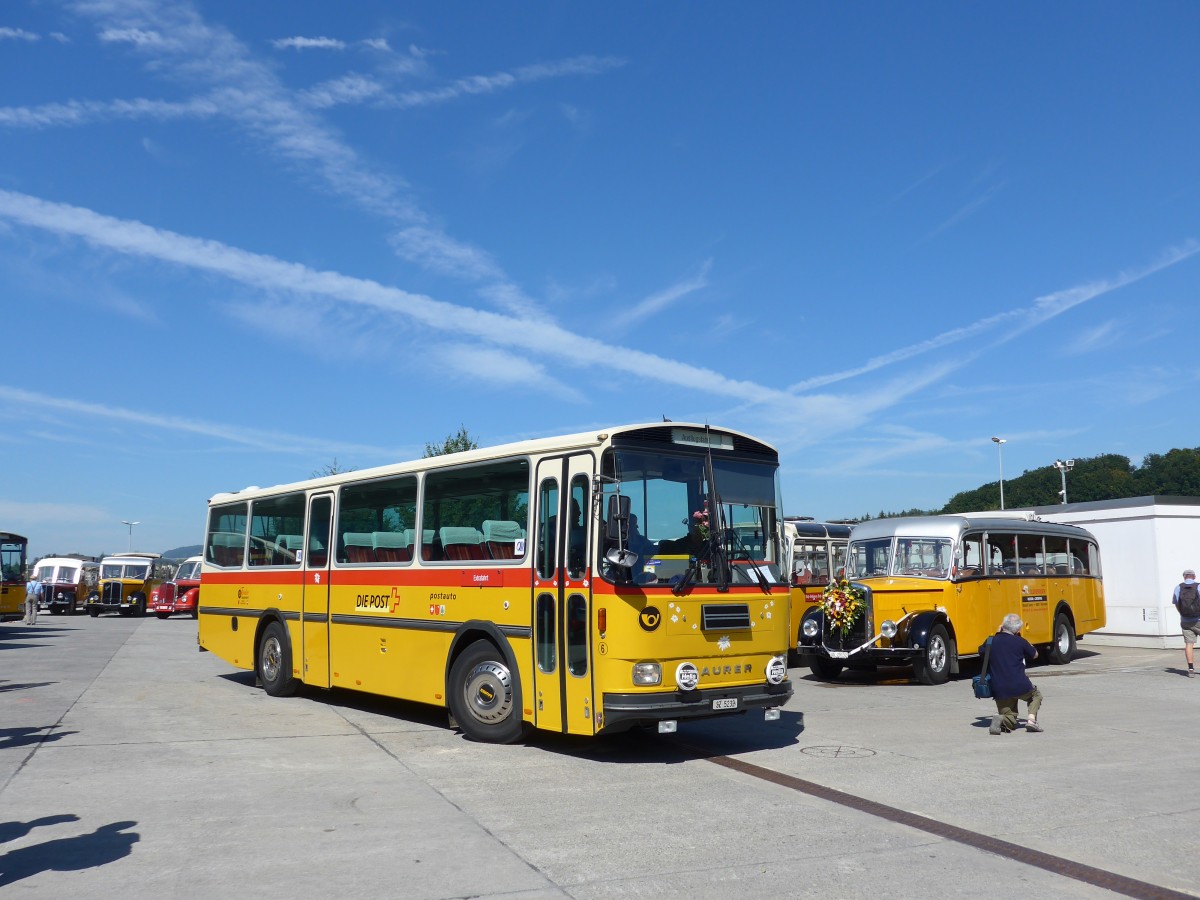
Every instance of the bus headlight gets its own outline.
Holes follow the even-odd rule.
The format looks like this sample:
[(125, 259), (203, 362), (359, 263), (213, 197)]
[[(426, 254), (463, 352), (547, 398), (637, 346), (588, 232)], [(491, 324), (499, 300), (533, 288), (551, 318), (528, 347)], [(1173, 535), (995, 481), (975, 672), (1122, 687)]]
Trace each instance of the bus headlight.
[(785, 657), (781, 656), (775, 656), (769, 662), (766, 668), (766, 678), (769, 684), (774, 685), (781, 684), (787, 677), (787, 662)]
[(897, 632), (897, 628), (896, 623), (891, 620), (885, 620), (880, 627), (880, 631), (881, 635), (889, 640), (894, 637)]
[(816, 619), (812, 618), (804, 620), (802, 627), (802, 631), (805, 637), (811, 638), (816, 637), (819, 631), (819, 625)]
[(636, 685), (648, 686), (661, 684), (661, 667), (659, 663), (647, 662), (636, 663), (633, 668), (633, 683)]
[(695, 665), (689, 662), (683, 662), (678, 667), (675, 675), (676, 683), (681, 690), (688, 691), (694, 690), (697, 686), (699, 681), (699, 671)]

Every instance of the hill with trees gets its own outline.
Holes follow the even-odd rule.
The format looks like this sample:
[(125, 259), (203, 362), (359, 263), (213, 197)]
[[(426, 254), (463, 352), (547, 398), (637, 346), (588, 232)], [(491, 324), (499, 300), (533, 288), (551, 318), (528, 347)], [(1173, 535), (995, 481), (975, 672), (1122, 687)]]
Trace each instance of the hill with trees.
[[(1200, 497), (1200, 448), (1173, 449), (1164, 454), (1148, 454), (1140, 466), (1133, 465), (1127, 456), (1108, 454), (1074, 460), (1074, 468), (1067, 474), (1067, 498), (1072, 503), (1111, 500), (1153, 495)], [(1026, 471), (1014, 478), (1004, 480), (1004, 504), (1006, 508), (1049, 506), (1061, 503), (1062, 478), (1059, 470), (1050, 465)], [(1000, 508), (999, 481), (955, 494), (942, 508), (931, 510), (912, 509), (899, 512), (880, 512), (879, 518), (907, 515), (948, 514)]]

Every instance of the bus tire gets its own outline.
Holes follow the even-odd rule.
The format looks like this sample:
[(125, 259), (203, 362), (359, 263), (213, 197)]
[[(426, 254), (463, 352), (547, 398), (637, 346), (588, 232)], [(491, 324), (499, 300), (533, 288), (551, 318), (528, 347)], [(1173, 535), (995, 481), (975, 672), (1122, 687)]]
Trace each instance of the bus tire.
[(291, 650), (284, 627), (278, 621), (272, 621), (264, 628), (260, 641), (256, 664), (257, 674), (265, 692), (272, 697), (290, 696), (295, 693), (297, 684), (292, 672)]
[(99, 614), (99, 609), (96, 608), (92, 608), (88, 610), (90, 617), (97, 618)]
[(843, 670), (844, 664), (824, 657), (816, 657), (810, 667), (814, 675), (819, 679), (825, 681), (831, 681), (837, 679)]
[(1075, 654), (1076, 646), (1076, 639), (1073, 624), (1065, 612), (1059, 612), (1055, 618), (1053, 636), (1053, 641), (1050, 647), (1049, 660), (1056, 665), (1064, 665), (1070, 662)]
[(518, 687), (502, 653), (489, 641), (477, 640), (466, 648), (451, 667), (447, 695), (451, 715), (466, 737), (473, 741), (493, 743), (514, 743), (525, 733), (518, 700)]
[(156, 613), (158, 618), (164, 620), (168, 618), (170, 614), (164, 612)]
[(930, 629), (923, 653), (913, 664), (914, 672), (919, 682), (926, 685), (935, 685), (944, 683), (949, 679), (951, 646), (946, 628), (940, 623)]

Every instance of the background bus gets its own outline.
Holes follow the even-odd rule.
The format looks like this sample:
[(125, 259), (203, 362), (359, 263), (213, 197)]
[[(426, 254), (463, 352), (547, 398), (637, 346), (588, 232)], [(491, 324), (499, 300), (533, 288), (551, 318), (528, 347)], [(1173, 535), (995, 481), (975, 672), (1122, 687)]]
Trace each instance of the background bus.
[(1022, 518), (985, 516), (931, 516), (872, 520), (855, 526), (848, 550), (847, 576), (864, 590), (865, 611), (844, 635), (830, 627), (821, 608), (808, 611), (802, 621), (799, 654), (819, 677), (835, 678), (846, 664), (912, 664), (917, 679), (927, 684), (942, 683), (959, 670), (959, 658), (976, 656), (985, 639), (996, 632), (1005, 614), (1017, 613), (1026, 623), (1023, 635), (1054, 663), (1067, 664), (1074, 654), (1077, 638), (1105, 626), (1105, 608), (1098, 547), (1095, 537), (1082, 528), (1040, 521), (1031, 515)]
[(41, 606), (53, 614), (67, 614), (72, 615), (85, 611), (87, 598), (99, 585), (99, 564), (94, 561), (87, 561), (72, 557), (48, 557), (37, 561), (35, 568), (35, 578), (42, 583), (42, 597)]
[(11, 532), (0, 532), (0, 621), (22, 617), (24, 613), (25, 588), (27, 569), (27, 538)]
[(786, 568), (790, 574), (791, 590), (790, 619), (792, 626), (793, 647), (798, 643), (800, 625), (806, 612), (820, 604), (824, 587), (844, 568), (846, 551), (852, 527), (848, 524), (816, 522), (809, 518), (786, 517), (783, 528)]
[(677, 720), (763, 709), (773, 719), (792, 693), (787, 677), (788, 587), (779, 541), (776, 450), (750, 437), (728, 430), (672, 423), (632, 426), (446, 455), (267, 489), (217, 495), (209, 503), (199, 616), (199, 644), (237, 667), (255, 669), (268, 694), (288, 694), (299, 684), (349, 688), (445, 707), (469, 739), (517, 741), (528, 727), (587, 736), (649, 723), (673, 731)]

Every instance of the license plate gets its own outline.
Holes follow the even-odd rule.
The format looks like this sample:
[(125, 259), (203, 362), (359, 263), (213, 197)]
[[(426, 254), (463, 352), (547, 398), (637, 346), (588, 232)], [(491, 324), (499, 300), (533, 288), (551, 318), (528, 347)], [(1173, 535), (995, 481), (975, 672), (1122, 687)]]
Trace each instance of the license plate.
[(715, 710), (720, 709), (736, 709), (738, 705), (738, 699), (735, 698), (714, 699), (712, 708)]
[(846, 651), (837, 651), (831, 650), (827, 651), (830, 658), (837, 659), (847, 659), (850, 654)]

